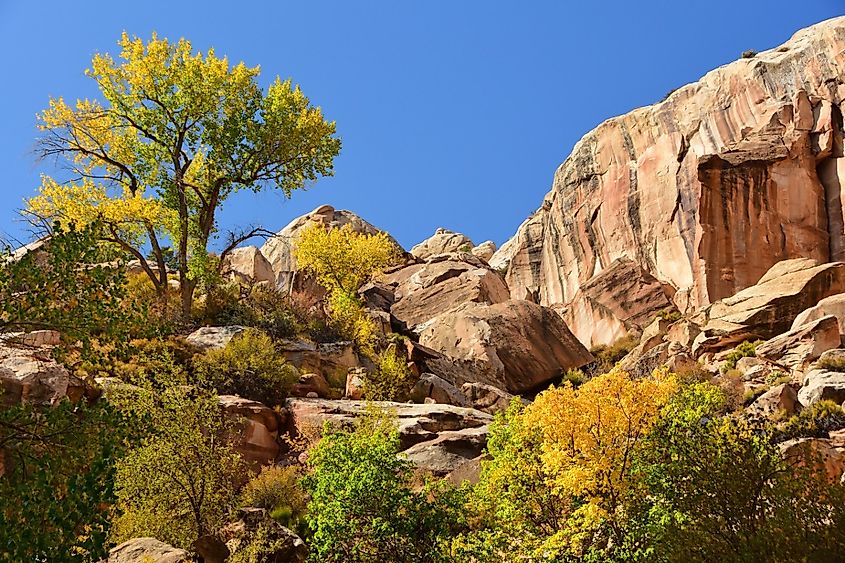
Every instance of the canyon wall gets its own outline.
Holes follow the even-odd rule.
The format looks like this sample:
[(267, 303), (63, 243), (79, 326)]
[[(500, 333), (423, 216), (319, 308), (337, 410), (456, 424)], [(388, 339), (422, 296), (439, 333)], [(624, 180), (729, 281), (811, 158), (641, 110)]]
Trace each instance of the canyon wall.
[[(730, 63), (671, 93), (664, 101), (608, 120), (583, 137), (556, 172), (552, 188), (539, 209), (521, 225), (516, 234), (490, 260), (492, 267), (507, 268), (506, 277), (513, 298), (528, 299), (560, 309), (575, 334), (586, 344), (608, 343), (630, 327), (627, 320), (608, 317), (608, 303), (594, 304), (596, 289), (588, 296), (582, 289), (618, 260), (631, 260), (660, 282), (680, 312), (698, 308), (754, 284), (776, 262), (798, 256), (822, 261), (845, 260), (845, 225), (841, 192), (845, 177), (842, 110), (845, 97), (845, 16), (801, 30), (782, 46)], [(599, 316), (608, 329), (598, 333), (594, 329)]]

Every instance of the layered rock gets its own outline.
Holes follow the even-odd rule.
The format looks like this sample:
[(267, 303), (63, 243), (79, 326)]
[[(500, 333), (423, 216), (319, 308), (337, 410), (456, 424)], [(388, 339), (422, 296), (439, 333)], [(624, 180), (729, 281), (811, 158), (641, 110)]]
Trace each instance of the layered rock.
[[(665, 101), (607, 120), (580, 140), (555, 175), (553, 186), (539, 210), (521, 225), (516, 234), (490, 260), (492, 267), (508, 266), (506, 279), (514, 298), (528, 298), (547, 305), (572, 303), (582, 286), (621, 257), (631, 259), (657, 279), (677, 289), (673, 300), (685, 312), (719, 300), (755, 284), (772, 265), (786, 259), (805, 256), (823, 262), (845, 258), (845, 223), (841, 193), (845, 169), (842, 146), (842, 105), (845, 95), (845, 16), (804, 29), (782, 46), (724, 66), (673, 92)], [(578, 317), (572, 331), (582, 335), (581, 321)]]
[(838, 262), (820, 265), (810, 259), (794, 259), (775, 264), (755, 285), (745, 289), (730, 297), (712, 304), (700, 312), (695, 319), (703, 329), (696, 338), (695, 351), (699, 352), (732, 346), (744, 340), (768, 339), (788, 331), (799, 313), (819, 303), (822, 299), (845, 291), (845, 263)]
[[(386, 409), (396, 418), (400, 437), (400, 450), (408, 454), (420, 468), (440, 475), (444, 475), (467, 461), (480, 455), (486, 443), (487, 425), (493, 420), (491, 415), (477, 410), (442, 404), (419, 404), (380, 402), (376, 404)], [(286, 400), (285, 407), (290, 415), (291, 433), (315, 438), (326, 422), (337, 428), (350, 428), (358, 417), (366, 413), (370, 403), (352, 400), (294, 399)]]
[[(343, 210), (337, 210), (329, 205), (323, 205), (308, 213), (296, 218), (263, 245), (260, 250), (272, 266), (277, 287), (280, 291), (287, 292), (294, 290), (300, 290), (311, 289), (309, 280), (297, 275), (296, 259), (294, 253), (295, 241), (303, 229), (315, 223), (321, 224), (327, 228), (339, 228), (349, 224), (355, 232), (373, 235), (379, 233), (378, 229), (351, 211)], [(397, 247), (402, 247), (394, 241)]]
[(271, 463), (279, 455), (280, 447), (278, 442), (279, 430), (279, 417), (273, 410), (261, 403), (233, 395), (222, 395), (217, 398), (220, 405), (226, 416), (230, 417), (235, 422), (231, 439), (234, 447), (243, 457), (246, 461), (260, 465)]
[(55, 404), (65, 398), (75, 402), (85, 395), (88, 389), (84, 381), (69, 373), (65, 367), (51, 358), (51, 345), (57, 343), (58, 336), (51, 331), (40, 331), (18, 336), (6, 342), (0, 340), (0, 405), (10, 406), (21, 403), (43, 406)]

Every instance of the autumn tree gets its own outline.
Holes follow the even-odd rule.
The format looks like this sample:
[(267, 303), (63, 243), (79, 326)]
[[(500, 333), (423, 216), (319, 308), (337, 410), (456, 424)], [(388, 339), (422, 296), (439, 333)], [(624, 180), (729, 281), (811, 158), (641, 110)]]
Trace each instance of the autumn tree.
[[(96, 54), (86, 75), (95, 81), (103, 99), (66, 101), (61, 97), (50, 100), (49, 107), (39, 115), (39, 154), (45, 158), (54, 157), (68, 166), (70, 181), (61, 183), (44, 176), (41, 193), (28, 202), (28, 210), (39, 218), (66, 218), (83, 224), (98, 218), (108, 227), (105, 238), (135, 257), (162, 296), (167, 286), (165, 239), (172, 239), (178, 267), (183, 315), (189, 315), (196, 284), (210, 268), (208, 246), (217, 229), (217, 211), (230, 195), (239, 190), (278, 189), (287, 196), (309, 182), (333, 173), (333, 160), (341, 148), (334, 127), (292, 81), (276, 79), (264, 92), (258, 84), (259, 67), (233, 65), (210, 49), (205, 53), (195, 52), (189, 40), (170, 41), (153, 36), (148, 42), (124, 34), (118, 43), (122, 51), (117, 60), (108, 54)], [(258, 231), (251, 230), (229, 238), (220, 258)], [(141, 250), (150, 247), (152, 260)]]
[(364, 348), (369, 347), (375, 332), (374, 324), (366, 315), (356, 291), (377, 272), (398, 261), (401, 251), (386, 232), (368, 234), (357, 232), (348, 224), (336, 229), (328, 229), (316, 222), (302, 230), (295, 243), (295, 254), (298, 267), (313, 274), (319, 284), (327, 290), (330, 313), (335, 325), (344, 336), (351, 338)]

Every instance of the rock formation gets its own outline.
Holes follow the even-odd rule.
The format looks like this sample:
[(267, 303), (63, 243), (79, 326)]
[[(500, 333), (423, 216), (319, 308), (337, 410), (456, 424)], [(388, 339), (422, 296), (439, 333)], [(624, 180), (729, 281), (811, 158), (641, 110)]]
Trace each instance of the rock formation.
[(410, 254), (419, 259), (425, 259), (442, 254), (460, 252), (469, 252), (476, 246), (469, 238), (462, 234), (443, 228), (438, 228), (432, 236), (416, 245), (410, 250)]
[(222, 269), (222, 275), (243, 283), (258, 283), (262, 282), (275, 283), (276, 277), (271, 264), (257, 247), (253, 246), (238, 247), (232, 251), (225, 257)]
[[(685, 312), (729, 296), (756, 283), (771, 266), (784, 259), (802, 257), (824, 262), (845, 259), (845, 216), (841, 194), (845, 169), (842, 110), (845, 99), (845, 17), (838, 17), (800, 31), (784, 45), (715, 69), (696, 82), (677, 89), (662, 102), (607, 120), (581, 139), (556, 173), (551, 191), (540, 207), (489, 261), (494, 268), (508, 266), (506, 279), (514, 298), (529, 298), (545, 305), (570, 304), (584, 285), (620, 258), (628, 258), (673, 290), (675, 304)], [(588, 329), (577, 325), (570, 327), (586, 341)], [(589, 343), (607, 340), (591, 333)], [(577, 324), (591, 316), (573, 317)]]

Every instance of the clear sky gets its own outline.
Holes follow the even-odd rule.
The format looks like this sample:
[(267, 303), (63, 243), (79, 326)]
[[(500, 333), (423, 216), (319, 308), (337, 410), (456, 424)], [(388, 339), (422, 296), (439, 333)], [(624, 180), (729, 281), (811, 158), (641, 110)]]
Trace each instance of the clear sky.
[(334, 174), (288, 200), (275, 193), (242, 194), (227, 202), (220, 216), (222, 228), (257, 223), (276, 231), (293, 218), (324, 203), (353, 210), (409, 247), (441, 226), (464, 232), (478, 243), (489, 238), (501, 244), (539, 204), (550, 187), (553, 173), (580, 137), (604, 119), (662, 99), (666, 92), (738, 57), (746, 49), (765, 50), (785, 41), (799, 28), (845, 13), (844, 0), (623, 1), (500, 1), (436, 0), (231, 2), (171, 0), (61, 2), (49, 0), (0, 0), (0, 51), (3, 64), (0, 91), (0, 234), (25, 237), (23, 225), (15, 222), (15, 211), (37, 187), (40, 172), (50, 173), (52, 164), (36, 162), (33, 152), (35, 114), (46, 106), (49, 96), (92, 97), (98, 93), (83, 73), (95, 51), (117, 53), (116, 42), (122, 30), (146, 38), (154, 31), (173, 40), (185, 36), (200, 50), (212, 47), (232, 60), (261, 65), (264, 84), (277, 75), (293, 78), (336, 125), (344, 143)]

